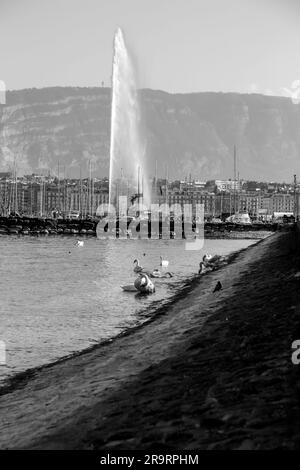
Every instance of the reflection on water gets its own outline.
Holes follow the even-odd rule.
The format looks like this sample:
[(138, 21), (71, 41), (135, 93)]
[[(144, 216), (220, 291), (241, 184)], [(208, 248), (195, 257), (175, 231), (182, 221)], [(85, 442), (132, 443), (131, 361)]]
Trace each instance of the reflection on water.
[[(0, 290), (1, 294), (0, 315), (0, 340), (6, 343), (7, 366), (0, 366), (0, 379), (26, 369), (47, 363), (111, 337), (136, 324), (145, 317), (138, 314), (154, 301), (160, 302), (174, 294), (174, 286), (178, 287), (185, 277), (197, 273), (200, 260), (204, 252), (210, 253), (227, 254), (245, 247), (254, 242), (247, 240), (206, 240), (202, 251), (185, 251), (183, 240), (100, 240), (96, 238), (86, 238), (84, 247), (75, 247), (76, 239), (69, 237), (42, 237), (38, 238), (26, 237), (2, 236), (0, 240)], [(156, 280), (156, 292), (149, 296), (140, 296), (122, 291), (120, 285), (133, 283), (136, 276), (133, 271), (133, 259), (138, 258), (142, 266), (149, 269), (159, 268), (160, 255), (169, 260), (168, 270), (174, 274), (174, 278)]]

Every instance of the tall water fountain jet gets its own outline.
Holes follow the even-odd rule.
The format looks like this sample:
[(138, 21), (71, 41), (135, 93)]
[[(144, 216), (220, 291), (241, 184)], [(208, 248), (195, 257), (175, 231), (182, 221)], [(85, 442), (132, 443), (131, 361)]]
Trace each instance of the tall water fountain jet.
[(141, 138), (140, 121), (140, 112), (138, 100), (135, 73), (134, 67), (127, 48), (122, 31), (119, 27), (114, 37), (114, 51), (112, 81), (111, 129), (110, 150), (109, 200), (110, 204), (118, 207), (119, 196), (126, 196), (130, 199), (144, 204), (148, 206), (150, 202), (150, 195), (147, 170), (146, 153), (146, 147)]

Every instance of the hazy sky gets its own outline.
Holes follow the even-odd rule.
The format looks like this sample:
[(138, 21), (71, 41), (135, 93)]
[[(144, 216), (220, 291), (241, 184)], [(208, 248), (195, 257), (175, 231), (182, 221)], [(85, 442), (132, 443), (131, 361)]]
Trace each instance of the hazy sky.
[(140, 86), (172, 92), (207, 91), (228, 91), (249, 92), (254, 91), (280, 95), (284, 87), (289, 89), (294, 81), (300, 79), (300, 0), (0, 0), (0, 79), (4, 80), (8, 89), (63, 85), (86, 86), (99, 86), (103, 80), (106, 86), (110, 86), (113, 36), (117, 26), (121, 26), (138, 65)]

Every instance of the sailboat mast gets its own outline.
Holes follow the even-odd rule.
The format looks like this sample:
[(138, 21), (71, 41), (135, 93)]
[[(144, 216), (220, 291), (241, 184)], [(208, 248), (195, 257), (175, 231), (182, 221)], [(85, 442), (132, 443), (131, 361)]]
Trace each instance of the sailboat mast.
[(30, 214), (32, 217), (32, 202), (33, 194), (32, 185), (32, 181), (30, 181)]
[(66, 189), (65, 172), (65, 167), (64, 165), (63, 178), (63, 206), (64, 218), (66, 215)]
[(40, 188), (40, 215), (42, 218), (43, 212), (43, 181), (41, 181)]
[(7, 214), (7, 181), (5, 178), (4, 194), (4, 214), (2, 214), (6, 216)]
[(239, 214), (240, 208), (240, 175), (238, 171), (238, 181), (237, 186), (238, 184), (237, 193), (237, 210)]
[(166, 190), (165, 192), (166, 204), (168, 204), (168, 177), (169, 179), (168, 164), (166, 167)]
[(43, 210), (45, 215), (47, 215), (46, 202), (47, 198), (46, 197), (47, 192), (46, 179), (44, 182), (44, 191), (43, 206)]
[(223, 208), (223, 192), (221, 192), (220, 203), (220, 214), (222, 218)]
[(92, 190), (91, 185), (91, 160), (89, 160), (89, 180), (88, 184), (89, 190), (89, 199), (88, 212), (90, 216), (92, 211), (91, 208), (91, 201), (92, 199), (91, 188)]
[(93, 217), (94, 211), (94, 178), (92, 173), (93, 169), (93, 167), (91, 167), (91, 214)]
[(60, 196), (60, 168), (59, 159), (58, 161), (58, 185), (57, 189), (58, 197), (58, 209), (59, 213), (61, 211)]
[(13, 178), (11, 185), (10, 183), (10, 199), (11, 205), (9, 213), (12, 209), (13, 212), (15, 205), (15, 199), (14, 201), (15, 193), (15, 160), (14, 163), (12, 172)]
[(18, 209), (17, 192), (17, 169), (16, 160), (15, 162), (15, 201), (14, 212), (16, 213)]
[(138, 198), (138, 212), (140, 208), (140, 166), (138, 166), (138, 188), (137, 192)]
[(297, 188), (297, 176), (298, 175), (294, 174), (294, 213), (295, 221), (298, 221), (298, 205)]
[(79, 208), (80, 216), (81, 218), (82, 206), (82, 179), (81, 168), (81, 164), (80, 166), (80, 177), (79, 194), (79, 202), (78, 206)]
[(236, 145), (234, 145), (234, 188), (233, 186), (234, 194), (233, 192), (234, 200), (234, 213), (236, 213), (236, 183), (237, 185), (236, 176)]
[(157, 176), (158, 170), (157, 159), (155, 162), (155, 189), (154, 187), (155, 193), (155, 201), (157, 197)]
[(138, 166), (138, 192), (137, 190), (138, 194), (138, 198), (139, 197), (140, 191), (140, 166)]

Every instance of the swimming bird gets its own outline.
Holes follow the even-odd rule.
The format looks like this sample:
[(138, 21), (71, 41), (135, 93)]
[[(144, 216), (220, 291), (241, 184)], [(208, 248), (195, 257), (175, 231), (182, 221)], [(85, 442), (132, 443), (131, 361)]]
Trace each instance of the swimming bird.
[(147, 274), (142, 273), (141, 272), (136, 280), (135, 279), (134, 285), (137, 290), (142, 293), (154, 293), (155, 291), (155, 287), (153, 283), (150, 279)]
[(203, 261), (202, 260), (199, 264), (199, 269), (198, 274), (204, 274), (206, 271), (205, 266)]
[(151, 277), (158, 278), (162, 276), (161, 270), (160, 272), (158, 269), (154, 269), (151, 274)]
[(133, 263), (135, 265), (133, 271), (136, 273), (141, 273), (143, 271), (143, 267), (141, 265), (140, 267), (139, 260), (137, 259), (135, 259)]
[(162, 272), (157, 269), (154, 269), (150, 275), (150, 277), (155, 278), (170, 278), (174, 276), (169, 272), (162, 273)]
[(222, 289), (222, 285), (220, 281), (218, 281), (213, 291), (213, 293), (221, 290)]
[(85, 246), (84, 245), (84, 241), (80, 240), (78, 240), (76, 244), (76, 246), (81, 247)]
[(164, 267), (168, 267), (169, 263), (169, 261), (167, 260), (163, 260), (162, 256), (160, 256), (160, 266)]

